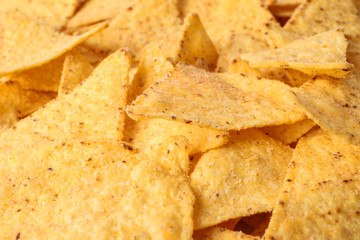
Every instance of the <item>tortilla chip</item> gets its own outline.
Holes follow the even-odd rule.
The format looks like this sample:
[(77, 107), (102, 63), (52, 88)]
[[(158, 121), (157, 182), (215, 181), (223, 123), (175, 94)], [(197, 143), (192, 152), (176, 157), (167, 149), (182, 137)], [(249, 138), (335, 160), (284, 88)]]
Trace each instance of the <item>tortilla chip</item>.
[(265, 235), (267, 239), (353, 239), (359, 236), (360, 230), (359, 211), (360, 207), (359, 194), (360, 172), (359, 157), (360, 155), (359, 148), (331, 138), (331, 136), (322, 130), (318, 130), (301, 139), (297, 145), (279, 197), (277, 205), (274, 210), (269, 227)]
[(316, 125), (312, 120), (308, 119), (307, 119), (295, 123), (290, 125), (270, 126), (259, 129), (267, 135), (277, 140), (282, 142), (287, 145), (292, 143), (295, 142), (312, 128)]
[(228, 71), (231, 73), (238, 73), (245, 74), (246, 76), (255, 78), (260, 79), (262, 78), (262, 74), (261, 76), (260, 72), (253, 68), (251, 68), (247, 62), (238, 57), (234, 59), (233, 59), (229, 65), (229, 67)]
[(360, 103), (360, 87), (356, 76), (351, 75), (350, 77), (341, 80), (333, 79), (320, 79), (312, 80), (306, 83), (300, 88), (293, 90), (294, 98), (300, 106), (302, 106), (309, 117), (322, 128), (334, 134), (344, 140), (353, 144), (360, 145), (360, 130), (358, 126), (360, 117), (360, 113), (359, 109)]
[(110, 235), (115, 239), (133, 239), (137, 238), (154, 239), (191, 239), (193, 226), (192, 213), (192, 207), (194, 200), (186, 174), (180, 166), (182, 162), (188, 161), (188, 157), (184, 138), (172, 139), (171, 144), (164, 142), (165, 151), (158, 151), (156, 155), (134, 154), (130, 146), (120, 142), (112, 141), (102, 142), (74, 140), (65, 142), (61, 141), (43, 142), (21, 148), (0, 150), (1, 180), (5, 182), (0, 186), (0, 195), (3, 200), (0, 204), (1, 218), (0, 229), (1, 235), (6, 238), (15, 238), (18, 234), (22, 238), (37, 239), (41, 238), (90, 239), (108, 239)]
[(187, 66), (179, 64), (167, 78), (155, 83), (140, 96), (136, 100), (136, 101), (127, 107), (127, 112), (130, 117), (138, 120), (146, 118), (161, 118), (186, 122), (191, 122), (200, 126), (223, 130), (235, 130), (272, 125), (289, 124), (304, 118), (304, 115), (297, 107), (289, 108), (289, 104), (282, 106), (272, 100), (258, 94), (241, 90), (223, 81), (215, 75), (192, 66)]
[(57, 92), (59, 88), (60, 81), (64, 63), (65, 56), (63, 55), (47, 63), (37, 67), (17, 73), (9, 75), (8, 78), (14, 81), (19, 82), (23, 89), (29, 89), (39, 91), (50, 91)]
[(66, 54), (63, 69), (61, 75), (61, 80), (59, 88), (59, 95), (70, 92), (76, 86), (79, 84), (90, 75), (94, 68), (81, 53), (77, 52), (79, 51), (75, 49), (70, 52)]
[(96, 27), (86, 33), (79, 36), (70, 36), (56, 31), (52, 28), (25, 15), (18, 11), (10, 11), (1, 15), (3, 19), (4, 32), (3, 35), (4, 39), (0, 50), (0, 75), (8, 74), (17, 71), (21, 71), (42, 65), (58, 57), (100, 30), (106, 25), (104, 24), (100, 24)]
[(44, 22), (54, 28), (59, 29), (65, 26), (68, 20), (74, 13), (76, 9), (84, 0), (30, 0), (10, 0), (12, 1), (7, 1), (0, 5), (0, 11), (2, 12), (17, 9), (29, 16), (31, 16), (36, 19)]
[(291, 69), (287, 69), (286, 68), (285, 73), (289, 80), (288, 83), (291, 86), (295, 87), (299, 87), (301, 86), (309, 80), (315, 77), (316, 76), (306, 74), (297, 70)]
[[(135, 58), (138, 55), (145, 45), (151, 42), (161, 42), (162, 47), (164, 45), (168, 47), (170, 52), (174, 46), (177, 39), (170, 39), (180, 31), (181, 27), (181, 22), (176, 4), (178, 0), (139, 0), (134, 6), (118, 14), (111, 22), (108, 27), (84, 42), (85, 45), (96, 50), (109, 53), (115, 51), (121, 47), (128, 47), (133, 50)], [(137, 29), (136, 32), (132, 30)]]
[(104, 20), (112, 18), (116, 16), (122, 10), (131, 8), (137, 1), (131, 0), (120, 0), (122, 1), (114, 0), (88, 0), (84, 5), (68, 22), (66, 27), (70, 28), (77, 27), (94, 23)]
[(14, 125), (19, 121), (20, 117), (20, 112), (19, 114), (21, 103), (21, 86), (15, 82), (8, 81), (10, 82), (0, 83), (0, 132), (2, 132), (6, 129), (13, 126)]
[(180, 42), (179, 47), (175, 56), (175, 61), (176, 63), (181, 61), (210, 71), (215, 69), (218, 57), (218, 55), (215, 47), (211, 40), (207, 34), (197, 14), (190, 14), (185, 18), (182, 33), (180, 38)]
[(20, 109), (21, 118), (24, 118), (36, 111), (53, 99), (57, 97), (57, 92), (46, 92), (33, 90), (29, 90), (23, 89), (22, 92), (21, 108)]
[(19, 122), (15, 127), (4, 132), (0, 137), (3, 146), (22, 143), (32, 143), (36, 139), (43, 137), (53, 139), (89, 139), (93, 140), (106, 139), (110, 139), (121, 140), (124, 123), (128, 74), (131, 56), (127, 49), (121, 49), (111, 55), (102, 62), (93, 72), (90, 77), (68, 94), (63, 94), (30, 116)]
[(245, 217), (253, 214), (271, 211), (276, 204), (276, 200), (282, 184), (288, 164), (292, 155), (292, 149), (256, 130), (252, 129), (232, 134), (227, 145), (207, 152), (203, 154), (191, 175), (191, 185), (196, 197), (194, 208), (195, 229), (201, 229), (212, 226), (232, 218)]
[(263, 67), (261, 68), (271, 67), (295, 69), (311, 75), (317, 75), (324, 74), (335, 77), (342, 78), (348, 76), (353, 65), (346, 62), (346, 55), (347, 41), (343, 32), (339, 31), (331, 31), (319, 34), (303, 39), (297, 40), (281, 48), (249, 54), (242, 54), (241, 58), (249, 62), (250, 66), (256, 68)]
[(128, 97), (127, 102), (129, 104), (136, 99), (136, 97), (142, 93), (155, 82), (160, 79), (164, 78), (167, 74), (169, 72), (173, 69), (173, 65), (168, 61), (166, 57), (163, 53), (158, 43), (151, 43), (146, 45), (142, 51), (141, 59), (133, 79), (129, 87)]
[(194, 240), (260, 240), (261, 238), (254, 236), (248, 235), (241, 232), (233, 231), (220, 227), (214, 227), (208, 229), (197, 231), (194, 234)]
[(298, 5), (304, 2), (304, 0), (268, 0), (266, 1), (267, 5), (286, 6), (294, 5)]
[(189, 148), (190, 154), (193, 154), (210, 150), (224, 145), (227, 141), (228, 132), (199, 127), (194, 125), (190, 125), (185, 123), (161, 119), (153, 119), (137, 121), (129, 119), (125, 124), (124, 137), (124, 141), (131, 143), (140, 153), (148, 146), (164, 140), (171, 136), (181, 135), (186, 137), (190, 143)]

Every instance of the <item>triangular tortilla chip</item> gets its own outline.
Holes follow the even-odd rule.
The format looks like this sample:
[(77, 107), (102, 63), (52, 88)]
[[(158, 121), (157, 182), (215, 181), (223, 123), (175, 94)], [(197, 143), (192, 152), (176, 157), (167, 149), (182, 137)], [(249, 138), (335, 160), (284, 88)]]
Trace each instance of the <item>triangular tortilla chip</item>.
[(85, 45), (96, 50), (110, 53), (122, 47), (128, 47), (133, 50), (135, 57), (138, 55), (145, 45), (151, 42), (161, 42), (161, 45), (165, 45), (171, 52), (177, 38), (172, 37), (177, 35), (181, 28), (179, 14), (176, 4), (178, 0), (139, 0), (133, 7), (118, 14), (111, 22), (108, 27), (84, 42)]
[(353, 65), (346, 62), (346, 57), (347, 41), (343, 32), (339, 31), (330, 31), (324, 33), (318, 34), (314, 36), (303, 39), (297, 40), (283, 47), (274, 50), (270, 50), (254, 53), (246, 54), (242, 54), (241, 58), (249, 62), (250, 66), (256, 68), (264, 68), (271, 67), (295, 69), (311, 75), (317, 75), (324, 74), (340, 78), (348, 76)]
[(138, 0), (134, 1), (134, 0), (89, 0), (84, 5), (68, 22), (66, 27), (70, 28), (77, 27), (94, 23), (115, 17), (117, 14), (123, 10), (128, 9), (130, 10), (131, 8)]
[(198, 68), (179, 64), (167, 78), (155, 83), (140, 96), (136, 100), (136, 101), (127, 107), (127, 112), (129, 116), (135, 119), (154, 118), (160, 118), (176, 120), (184, 122), (191, 122), (200, 126), (223, 130), (236, 130), (271, 125), (290, 124), (304, 118), (304, 114), (297, 107), (293, 107), (292, 103), (282, 105), (275, 101), (257, 93), (245, 91), (237, 88), (225, 82), (215, 75)]
[(17, 71), (20, 71), (39, 66), (48, 62), (58, 57), (100, 30), (106, 25), (104, 24), (100, 24), (84, 34), (77, 36), (71, 36), (58, 32), (52, 28), (27, 16), (16, 10), (7, 12), (2, 15), (3, 20), (2, 22), (4, 30), (3, 37), (3, 43), (0, 48), (0, 75), (3, 75)]
[[(184, 123), (160, 119), (155, 119), (136, 121), (126, 117), (124, 133), (124, 140), (133, 144), (135, 148), (141, 152), (148, 146), (157, 142), (161, 142), (171, 136), (182, 135), (186, 137), (190, 142), (189, 149), (191, 155), (199, 152), (204, 152), (210, 149), (221, 146), (227, 142), (227, 132), (203, 128), (197, 126)], [(146, 46), (143, 50), (141, 60), (134, 78), (129, 87), (129, 92), (128, 103), (130, 103), (139, 95), (156, 81), (166, 76), (169, 71), (173, 69), (173, 65), (166, 59), (158, 45), (159, 44), (151, 43)]]
[(14, 81), (19, 82), (23, 89), (29, 89), (39, 91), (51, 91), (58, 92), (64, 62), (65, 56), (63, 55), (49, 62), (38, 67), (33, 68), (17, 73), (11, 74), (6, 77)]
[(51, 101), (47, 105), (28, 117), (19, 122), (15, 127), (6, 131), (0, 136), (2, 145), (9, 145), (23, 143), (32, 143), (36, 139), (43, 137), (53, 139), (110, 139), (121, 140), (124, 123), (128, 74), (131, 56), (128, 50), (121, 49), (107, 58), (95, 69), (90, 77), (70, 93), (59, 96), (56, 100)]
[(10, 82), (0, 83), (0, 132), (3, 132), (3, 130), (13, 126), (14, 124), (18, 122), (21, 116), (20, 114), (21, 102), (22, 97), (21, 94), (21, 86), (15, 82), (8, 81)]
[(211, 228), (197, 231), (194, 234), (194, 240), (261, 240), (261, 238), (259, 237), (248, 235), (241, 232), (236, 231), (232, 231), (221, 227), (215, 227)]
[(243, 74), (249, 77), (252, 77), (257, 79), (261, 79), (262, 77), (262, 76), (259, 71), (249, 66), (249, 64), (245, 61), (243, 60), (239, 57), (237, 57), (230, 62), (228, 70), (231, 73), (238, 73)]
[(0, 233), (3, 238), (14, 239), (18, 236), (25, 239), (108, 239), (110, 236), (115, 239), (134, 239), (138, 238), (153, 239), (179, 239), (184, 240), (191, 239), (193, 226), (192, 207), (194, 200), (186, 173), (181, 163), (189, 162), (186, 147), (186, 141), (182, 138), (175, 138), (163, 143), (164, 147), (152, 155), (140, 154), (135, 155), (130, 146), (120, 142), (112, 141), (105, 142), (72, 140), (62, 141), (42, 141), (37, 144), (13, 149), (4, 148), (0, 150), (1, 167), (0, 178), (3, 183), (0, 188), (0, 211), (1, 215), (0, 226)]
[(61, 79), (59, 89), (59, 95), (70, 91), (90, 75), (94, 68), (82, 54), (77, 50), (75, 49), (70, 52), (66, 54), (63, 69), (61, 75)]
[(327, 133), (322, 130), (318, 130), (301, 139), (297, 145), (288, 171), (275, 208), (269, 226), (265, 235), (267, 240), (274, 239), (356, 239), (360, 233), (360, 223), (359, 219), (360, 215), (359, 187), (360, 181), (360, 149), (356, 147), (331, 138)]
[(76, 9), (84, 0), (30, 0), (12, 0), (4, 2), (0, 5), (0, 11), (6, 11), (13, 10), (17, 9), (26, 14), (33, 17), (33, 18), (44, 22), (48, 25), (57, 29), (60, 29), (65, 26), (68, 20), (74, 13)]
[(292, 154), (291, 148), (269, 137), (257, 130), (251, 129), (232, 134), (227, 145), (207, 152), (203, 154), (191, 175), (191, 185), (196, 197), (196, 201), (194, 207), (195, 229), (201, 229), (218, 224), (229, 219), (248, 216), (253, 214), (271, 211), (276, 204), (276, 200), (280, 190), (284, 176)]
[(58, 93), (56, 92), (48, 92), (32, 90), (23, 89), (22, 92), (21, 106), (20, 110), (21, 118), (24, 118), (36, 111), (50, 101), (56, 97)]
[(312, 80), (306, 83), (302, 87), (293, 90), (294, 98), (299, 105), (303, 107), (305, 112), (308, 116), (310, 118), (322, 128), (334, 134), (344, 140), (356, 145), (360, 145), (360, 130), (359, 126), (360, 112), (360, 84), (357, 76), (351, 75), (350, 77), (341, 80), (333, 79), (320, 79)]
[(197, 67), (206, 69), (210, 71), (215, 69), (218, 57), (218, 55), (215, 47), (211, 40), (207, 34), (197, 14), (190, 14), (185, 18), (179, 46), (175, 56), (175, 61), (176, 63), (181, 61), (195, 66)]
[(260, 129), (263, 132), (267, 135), (287, 145), (292, 143), (295, 142), (306, 133), (316, 125), (312, 120), (308, 119), (304, 120), (302, 120), (293, 124), (288, 125), (272, 126), (265, 127)]

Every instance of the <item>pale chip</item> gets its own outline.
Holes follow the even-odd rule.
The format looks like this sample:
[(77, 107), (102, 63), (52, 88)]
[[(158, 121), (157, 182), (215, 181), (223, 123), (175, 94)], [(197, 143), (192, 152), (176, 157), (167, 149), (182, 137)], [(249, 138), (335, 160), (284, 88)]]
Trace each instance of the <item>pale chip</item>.
[(59, 95), (70, 92), (73, 88), (79, 84), (90, 75), (94, 68), (82, 54), (78, 50), (74, 49), (66, 54), (64, 64), (61, 75), (61, 79), (59, 89)]
[(93, 140), (110, 139), (121, 140), (123, 135), (122, 131), (124, 126), (128, 73), (130, 65), (130, 54), (127, 50), (121, 49), (116, 52), (105, 59), (81, 85), (77, 87), (69, 94), (63, 94), (30, 116), (20, 121), (15, 127), (4, 132), (0, 137), (2, 146), (12, 145), (22, 143), (32, 143), (37, 139), (43, 137), (53, 139), (89, 139)]
[(58, 57), (67, 51), (71, 49), (89, 37), (97, 32), (105, 26), (105, 24), (99, 24), (91, 30), (79, 36), (71, 36), (57, 31), (52, 28), (25, 15), (16, 10), (14, 11), (7, 12), (2, 15), (4, 28), (3, 37), (3, 43), (0, 49), (0, 75), (8, 74), (17, 71), (21, 71), (42, 65)]
[(233, 231), (220, 227), (214, 227), (212, 228), (195, 231), (194, 236), (194, 240), (261, 240), (261, 238), (259, 237), (248, 235), (241, 232)]
[(10, 82), (0, 83), (0, 131), (2, 132), (6, 129), (13, 126), (14, 124), (18, 122), (21, 116), (20, 117), (21, 97), (21, 86), (15, 82), (8, 81)]
[(289, 104), (279, 105), (278, 102), (256, 93), (245, 91), (237, 88), (225, 82), (215, 75), (204, 70), (190, 66), (178, 65), (167, 78), (155, 83), (140, 96), (136, 100), (136, 101), (127, 107), (127, 112), (129, 116), (138, 120), (146, 118), (160, 118), (176, 120), (184, 122), (192, 122), (201, 126), (222, 130), (236, 130), (271, 125), (290, 124), (304, 118), (304, 113), (291, 103)]
[(103, 142), (74, 140), (46, 142), (42, 141), (37, 144), (15, 149), (4, 148), (0, 150), (1, 168), (0, 178), (5, 181), (0, 188), (0, 195), (3, 200), (0, 204), (0, 209), (2, 216), (0, 230), (2, 237), (14, 239), (18, 236), (31, 239), (52, 238), (75, 239), (79, 238), (92, 239), (107, 239), (110, 235), (116, 239), (133, 239), (137, 238), (154, 239), (191, 239), (193, 229), (192, 208), (194, 200), (186, 174), (180, 165), (188, 160), (186, 145), (183, 139), (176, 138), (164, 143), (164, 147), (152, 155), (136, 154), (130, 150), (131, 146), (115, 141), (107, 141)]
[(185, 18), (182, 33), (180, 39), (180, 44), (175, 56), (175, 61), (176, 63), (181, 61), (195, 66), (201, 68), (209, 70), (214, 70), (217, 64), (218, 54), (214, 45), (209, 37), (206, 32), (197, 14), (190, 14)]
[(271, 211), (276, 204), (276, 200), (280, 190), (284, 176), (292, 154), (291, 148), (269, 137), (257, 130), (251, 129), (232, 134), (227, 145), (204, 153), (200, 159), (191, 175), (191, 185), (197, 200), (194, 207), (195, 229), (201, 229), (212, 226), (232, 218), (243, 217), (258, 213)]
[(360, 145), (360, 131), (359, 127), (360, 111), (360, 85), (356, 76), (352, 75), (347, 78), (342, 80), (336, 79), (320, 79), (312, 80), (306, 83), (302, 87), (293, 90), (294, 98), (300, 106), (302, 106), (309, 118), (310, 118), (322, 128), (330, 132), (344, 140), (353, 144)]
[(238, 73), (246, 75), (246, 76), (255, 78), (260, 79), (262, 78), (262, 76), (259, 71), (249, 66), (249, 64), (245, 61), (238, 57), (231, 61), (228, 68), (228, 72), (233, 73)]
[(359, 236), (360, 230), (359, 212), (360, 204), (358, 191), (359, 191), (360, 176), (359, 172), (360, 168), (359, 159), (360, 153), (359, 148), (331, 138), (329, 134), (322, 130), (318, 130), (313, 132), (300, 140), (294, 152), (290, 167), (286, 175), (284, 183), (266, 233), (264, 239), (354, 239)]
[(349, 74), (352, 67), (346, 60), (347, 41), (343, 32), (339, 31), (328, 31), (330, 32), (321, 33), (314, 36), (303, 39), (297, 40), (283, 47), (273, 50), (269, 50), (255, 53), (243, 54), (242, 53), (241, 58), (249, 62), (250, 66), (256, 68), (264, 68), (273, 67), (289, 69), (295, 69), (311, 75), (321, 75), (325, 74), (331, 76), (341, 78), (345, 77)]
[(304, 120), (302, 120), (290, 125), (270, 126), (259, 129), (267, 135), (282, 142), (287, 145), (292, 143), (295, 142), (312, 128), (316, 125), (312, 120), (308, 119)]

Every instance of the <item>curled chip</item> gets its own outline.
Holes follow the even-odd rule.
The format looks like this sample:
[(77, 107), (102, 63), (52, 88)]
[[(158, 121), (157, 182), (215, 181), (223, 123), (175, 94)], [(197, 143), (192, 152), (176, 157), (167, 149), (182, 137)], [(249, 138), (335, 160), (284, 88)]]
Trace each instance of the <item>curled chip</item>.
[(246, 54), (242, 54), (241, 58), (249, 62), (250, 66), (256, 68), (271, 68), (273, 67), (289, 69), (295, 69), (311, 75), (327, 75), (339, 78), (343, 78), (350, 74), (352, 64), (346, 62), (346, 56), (347, 42), (344, 33), (340, 31), (331, 31), (319, 34), (303, 39), (297, 40), (283, 47), (272, 50)]
[(191, 175), (191, 185), (196, 197), (194, 209), (195, 229), (203, 229), (233, 218), (244, 217), (254, 214), (271, 211), (276, 204), (276, 200), (280, 190), (284, 176), (292, 154), (292, 149), (269, 137), (259, 131), (251, 129), (232, 134), (227, 145), (207, 152), (202, 155), (194, 170)]
[(192, 122), (204, 127), (208, 127), (221, 130), (237, 130), (255, 127), (260, 127), (270, 125), (290, 124), (304, 118), (302, 111), (287, 104), (279, 105), (277, 101), (256, 93), (239, 89), (223, 81), (216, 75), (194, 67), (179, 64), (167, 78), (155, 83), (140, 96), (136, 100), (136, 101), (127, 107), (127, 112), (130, 117), (140, 120), (146, 118), (160, 118), (178, 120), (185, 122)]

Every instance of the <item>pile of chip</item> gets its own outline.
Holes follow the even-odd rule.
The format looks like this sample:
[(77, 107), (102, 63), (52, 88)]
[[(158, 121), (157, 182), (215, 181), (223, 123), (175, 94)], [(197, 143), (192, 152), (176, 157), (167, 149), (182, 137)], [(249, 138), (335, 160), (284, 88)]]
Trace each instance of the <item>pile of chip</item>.
[(84, 0), (0, 0), (0, 239), (156, 239), (177, 240), (264, 239), (271, 240), (294, 239), (358, 239), (360, 235), (360, 1), (353, 0)]

